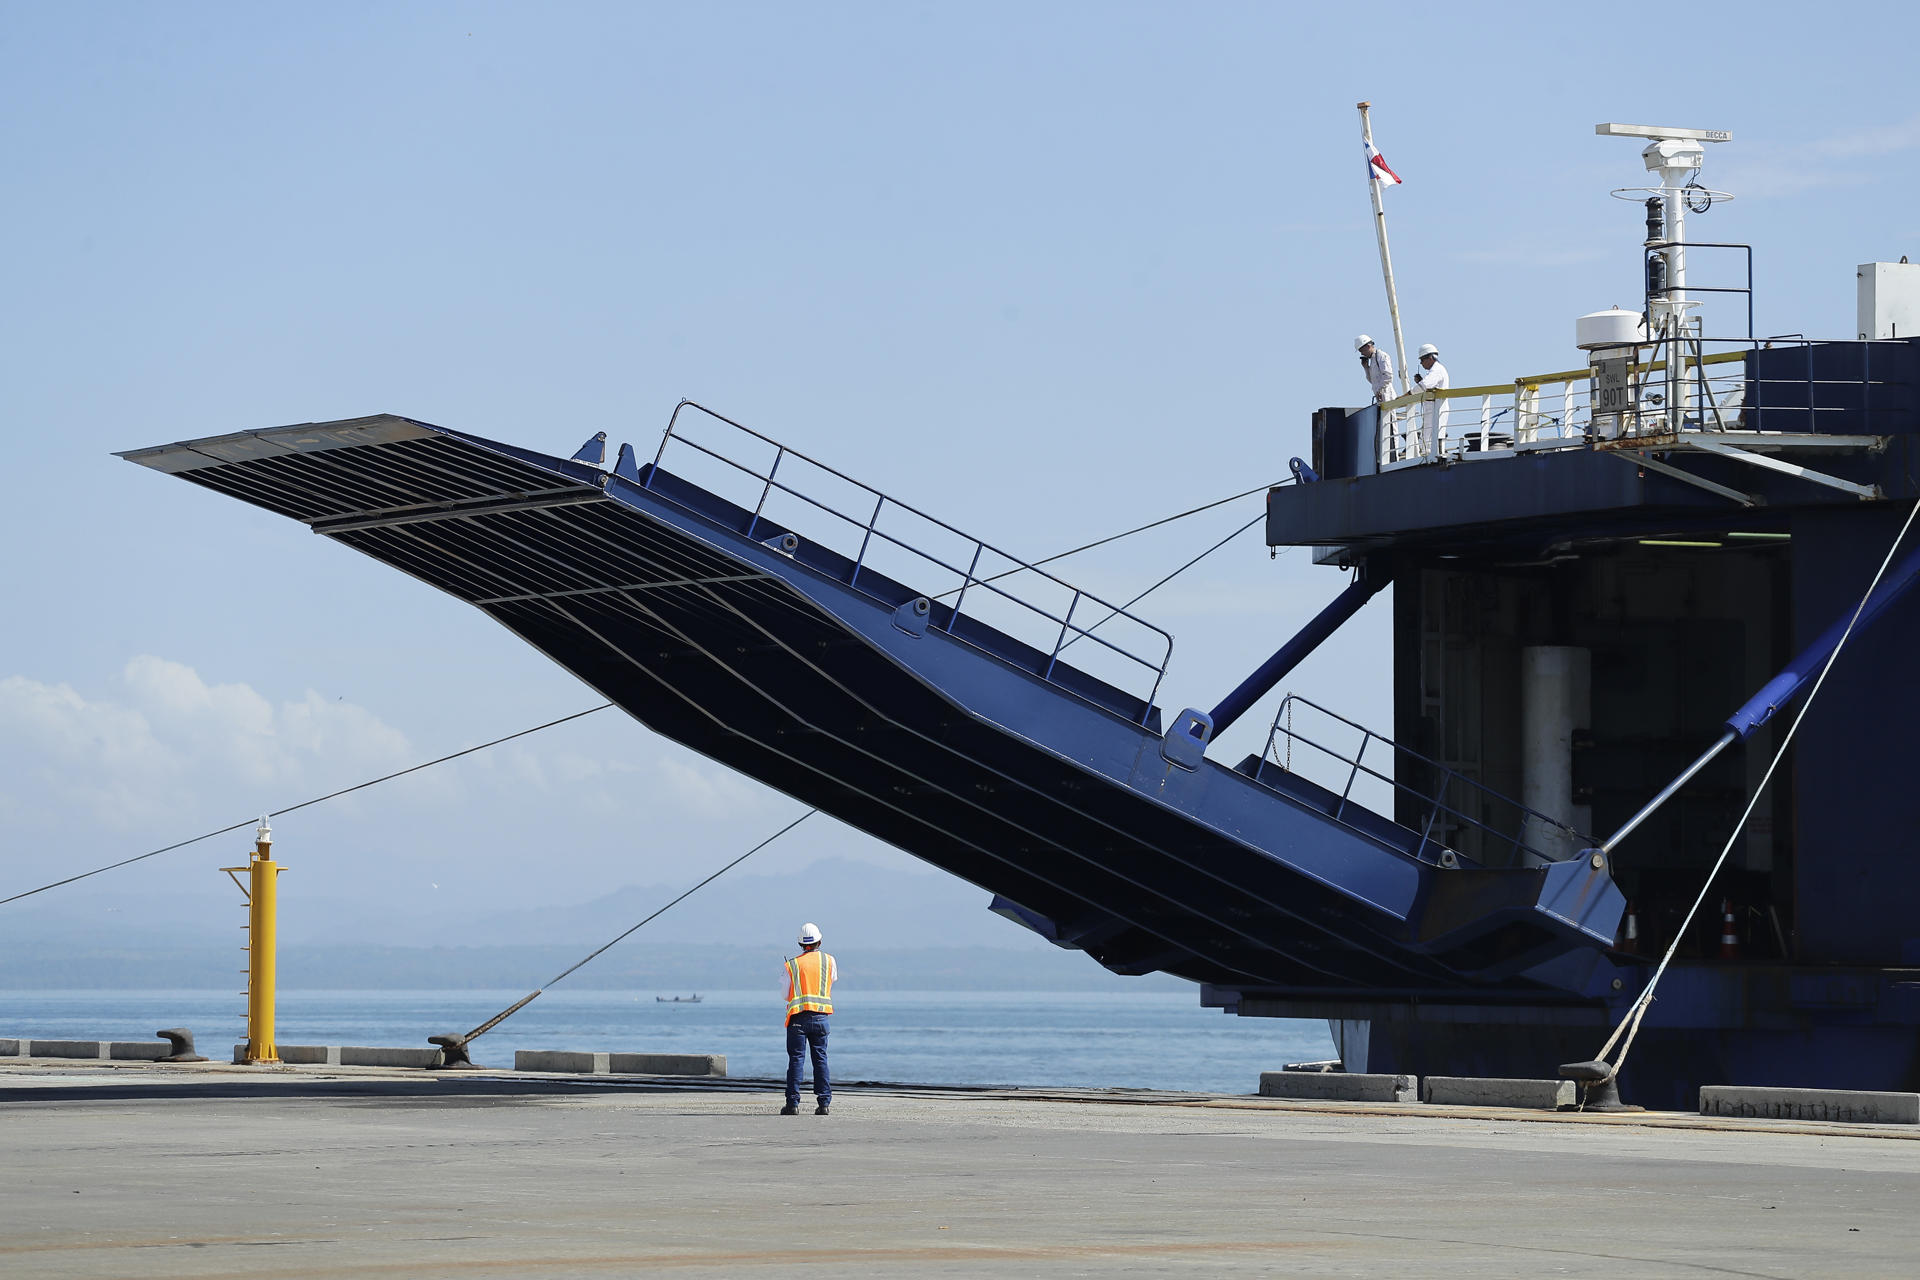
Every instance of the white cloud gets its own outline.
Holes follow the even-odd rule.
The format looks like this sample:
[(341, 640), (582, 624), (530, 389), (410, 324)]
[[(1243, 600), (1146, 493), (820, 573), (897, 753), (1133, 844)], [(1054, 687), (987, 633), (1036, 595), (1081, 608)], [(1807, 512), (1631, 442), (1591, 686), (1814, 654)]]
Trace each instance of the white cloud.
[(658, 777), (668, 792), (692, 814), (709, 818), (733, 815), (763, 806), (771, 794), (767, 788), (738, 774), (703, 761), (684, 761), (662, 756), (654, 762)]
[(570, 812), (607, 816), (668, 813), (701, 819), (732, 818), (753, 814), (767, 805), (774, 794), (762, 784), (696, 756), (678, 757), (662, 754), (646, 759), (594, 756), (567, 750), (544, 752), (531, 748), (514, 747), (474, 758), (474, 766), (488, 771), (496, 782), (532, 793), (562, 798)]
[(8, 742), (31, 749), (31, 755), (62, 762), (86, 762), (113, 769), (147, 770), (164, 764), (164, 756), (144, 716), (138, 710), (105, 702), (90, 702), (68, 685), (45, 685), (18, 675), (0, 680), (0, 725), (6, 728)]
[(302, 799), (302, 785), (340, 785), (415, 762), (407, 737), (364, 708), (308, 692), (301, 700), (276, 705), (246, 683), (209, 684), (190, 666), (145, 654), (128, 662), (112, 695), (90, 699), (66, 683), (46, 684), (18, 674), (0, 680), (0, 811), (57, 825), (84, 821), (119, 829), (182, 814), (243, 792), (250, 803), (286, 804)]
[[(481, 739), (448, 741), (434, 733), (418, 744), (368, 708), (307, 691), (299, 695), (210, 677), (183, 663), (145, 654), (103, 680), (60, 683), (18, 674), (0, 677), (0, 866), (10, 887), (35, 884), (407, 768)], [(412, 911), (438, 882), (441, 896), (461, 906), (529, 902), (528, 871), (549, 868), (553, 851), (567, 850), (565, 881), (595, 885), (663, 874), (690, 848), (746, 846), (791, 814), (792, 802), (752, 780), (618, 723), (610, 712), (584, 739), (507, 743), (274, 822), (300, 871), (297, 899), (355, 913), (405, 902)], [(208, 844), (167, 866), (215, 864), (233, 848)], [(224, 878), (190, 878), (196, 892), (226, 893)], [(163, 863), (142, 864), (157, 876)]]
[(478, 762), (485, 768), (504, 776), (506, 781), (516, 788), (526, 788), (544, 793), (552, 789), (549, 773), (543, 758), (533, 750), (517, 745), (503, 750), (480, 757)]

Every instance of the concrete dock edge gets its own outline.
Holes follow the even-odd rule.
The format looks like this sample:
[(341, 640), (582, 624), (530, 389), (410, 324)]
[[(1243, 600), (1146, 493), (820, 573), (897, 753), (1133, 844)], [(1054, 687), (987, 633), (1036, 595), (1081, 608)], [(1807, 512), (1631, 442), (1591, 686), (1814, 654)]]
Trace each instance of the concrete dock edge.
[(617, 1074), (643, 1074), (700, 1077), (726, 1077), (727, 1068), (725, 1055), (680, 1054), (635, 1052), (621, 1053), (610, 1053), (610, 1071)]
[(515, 1071), (532, 1071), (589, 1074), (607, 1074), (610, 1069), (610, 1054), (580, 1051), (537, 1051), (521, 1050), (514, 1053), (514, 1067)]
[(1261, 1072), (1259, 1087), (1260, 1096), (1314, 1101), (1415, 1102), (1419, 1100), (1420, 1077), (1404, 1075), (1327, 1072)]
[(1754, 1086), (1703, 1086), (1700, 1091), (1699, 1112), (1705, 1116), (1825, 1121), (1847, 1123), (1920, 1124), (1920, 1093), (1878, 1092)]
[(288, 1064), (342, 1066), (340, 1046), (282, 1045), (276, 1049), (281, 1061)]
[(1577, 1103), (1577, 1086), (1572, 1080), (1515, 1079), (1429, 1076), (1424, 1082), (1421, 1091), (1422, 1101), (1430, 1104), (1522, 1108), (1556, 1110)]
[(637, 1074), (697, 1077), (725, 1077), (727, 1059), (722, 1055), (625, 1052), (548, 1051), (518, 1050), (514, 1056), (514, 1070), (521, 1071), (590, 1074)]
[(27, 1048), (26, 1056), (42, 1058), (87, 1059), (109, 1059), (111, 1042), (87, 1040), (53, 1040), (37, 1039), (26, 1042)]
[(444, 1055), (439, 1048), (341, 1046), (339, 1050), (339, 1065), (422, 1068), (434, 1068), (443, 1065)]
[(116, 1041), (14, 1038), (0, 1040), (0, 1057), (45, 1058), (88, 1060), (155, 1061), (168, 1057), (172, 1052), (171, 1044), (164, 1040), (142, 1041)]
[[(440, 1067), (445, 1060), (439, 1048), (284, 1045), (276, 1046), (276, 1053), (280, 1062), (290, 1065), (359, 1066), (428, 1069)], [(245, 1062), (246, 1043), (234, 1045), (233, 1063)]]

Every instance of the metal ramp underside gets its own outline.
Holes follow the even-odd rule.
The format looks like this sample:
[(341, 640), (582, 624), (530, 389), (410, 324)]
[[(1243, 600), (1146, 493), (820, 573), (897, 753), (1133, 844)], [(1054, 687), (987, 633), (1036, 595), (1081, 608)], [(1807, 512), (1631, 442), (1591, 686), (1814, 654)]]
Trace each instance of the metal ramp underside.
[(625, 452), (613, 473), (401, 418), (380, 416), (243, 433), (129, 452), (121, 456), (284, 515), (474, 605), (655, 730), (994, 893), (994, 909), (1125, 974), (1159, 970), (1218, 986), (1318, 995), (1386, 994), (1559, 1000), (1593, 998), (1593, 963), (1612, 941), (1622, 902), (1606, 873), (1579, 862), (1500, 870), (1422, 860), (1408, 832), (1377, 816), (1335, 823), (1306, 785), (1250, 762), (1239, 771), (1202, 759), (1191, 769), (1168, 759), (1151, 690), (1130, 692), (1061, 659), (1091, 628), (1073, 621), (1084, 595), (1075, 591), (1052, 653), (979, 622), (962, 603), (988, 581), (970, 568), (956, 600), (932, 598), (864, 564), (874, 525), (851, 557)]

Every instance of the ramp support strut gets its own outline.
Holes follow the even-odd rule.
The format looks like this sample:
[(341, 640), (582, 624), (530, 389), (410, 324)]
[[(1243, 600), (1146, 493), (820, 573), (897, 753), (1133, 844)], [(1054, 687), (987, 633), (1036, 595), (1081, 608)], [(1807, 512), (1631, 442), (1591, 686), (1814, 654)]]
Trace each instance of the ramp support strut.
[(1214, 708), (1210, 714), (1215, 738), (1248, 710), (1374, 596), (1392, 582), (1391, 569), (1372, 561), (1362, 561), (1354, 580), (1344, 592), (1325, 608)]

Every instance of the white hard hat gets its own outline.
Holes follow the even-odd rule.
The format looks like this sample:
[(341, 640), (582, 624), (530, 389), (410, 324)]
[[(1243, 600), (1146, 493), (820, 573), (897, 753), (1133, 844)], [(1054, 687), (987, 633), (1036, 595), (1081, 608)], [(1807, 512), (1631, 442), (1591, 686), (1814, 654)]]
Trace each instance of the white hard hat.
[(1366, 346), (1371, 345), (1373, 341), (1370, 336), (1362, 334), (1355, 338), (1355, 346), (1356, 350), (1364, 349)]
[(798, 935), (798, 943), (803, 946), (818, 945), (822, 940), (822, 935), (817, 925), (809, 922), (802, 925)]
[(1434, 344), (1428, 343), (1421, 346), (1418, 350), (1417, 356), (1423, 358), (1430, 355), (1438, 357), (1438, 349)]

